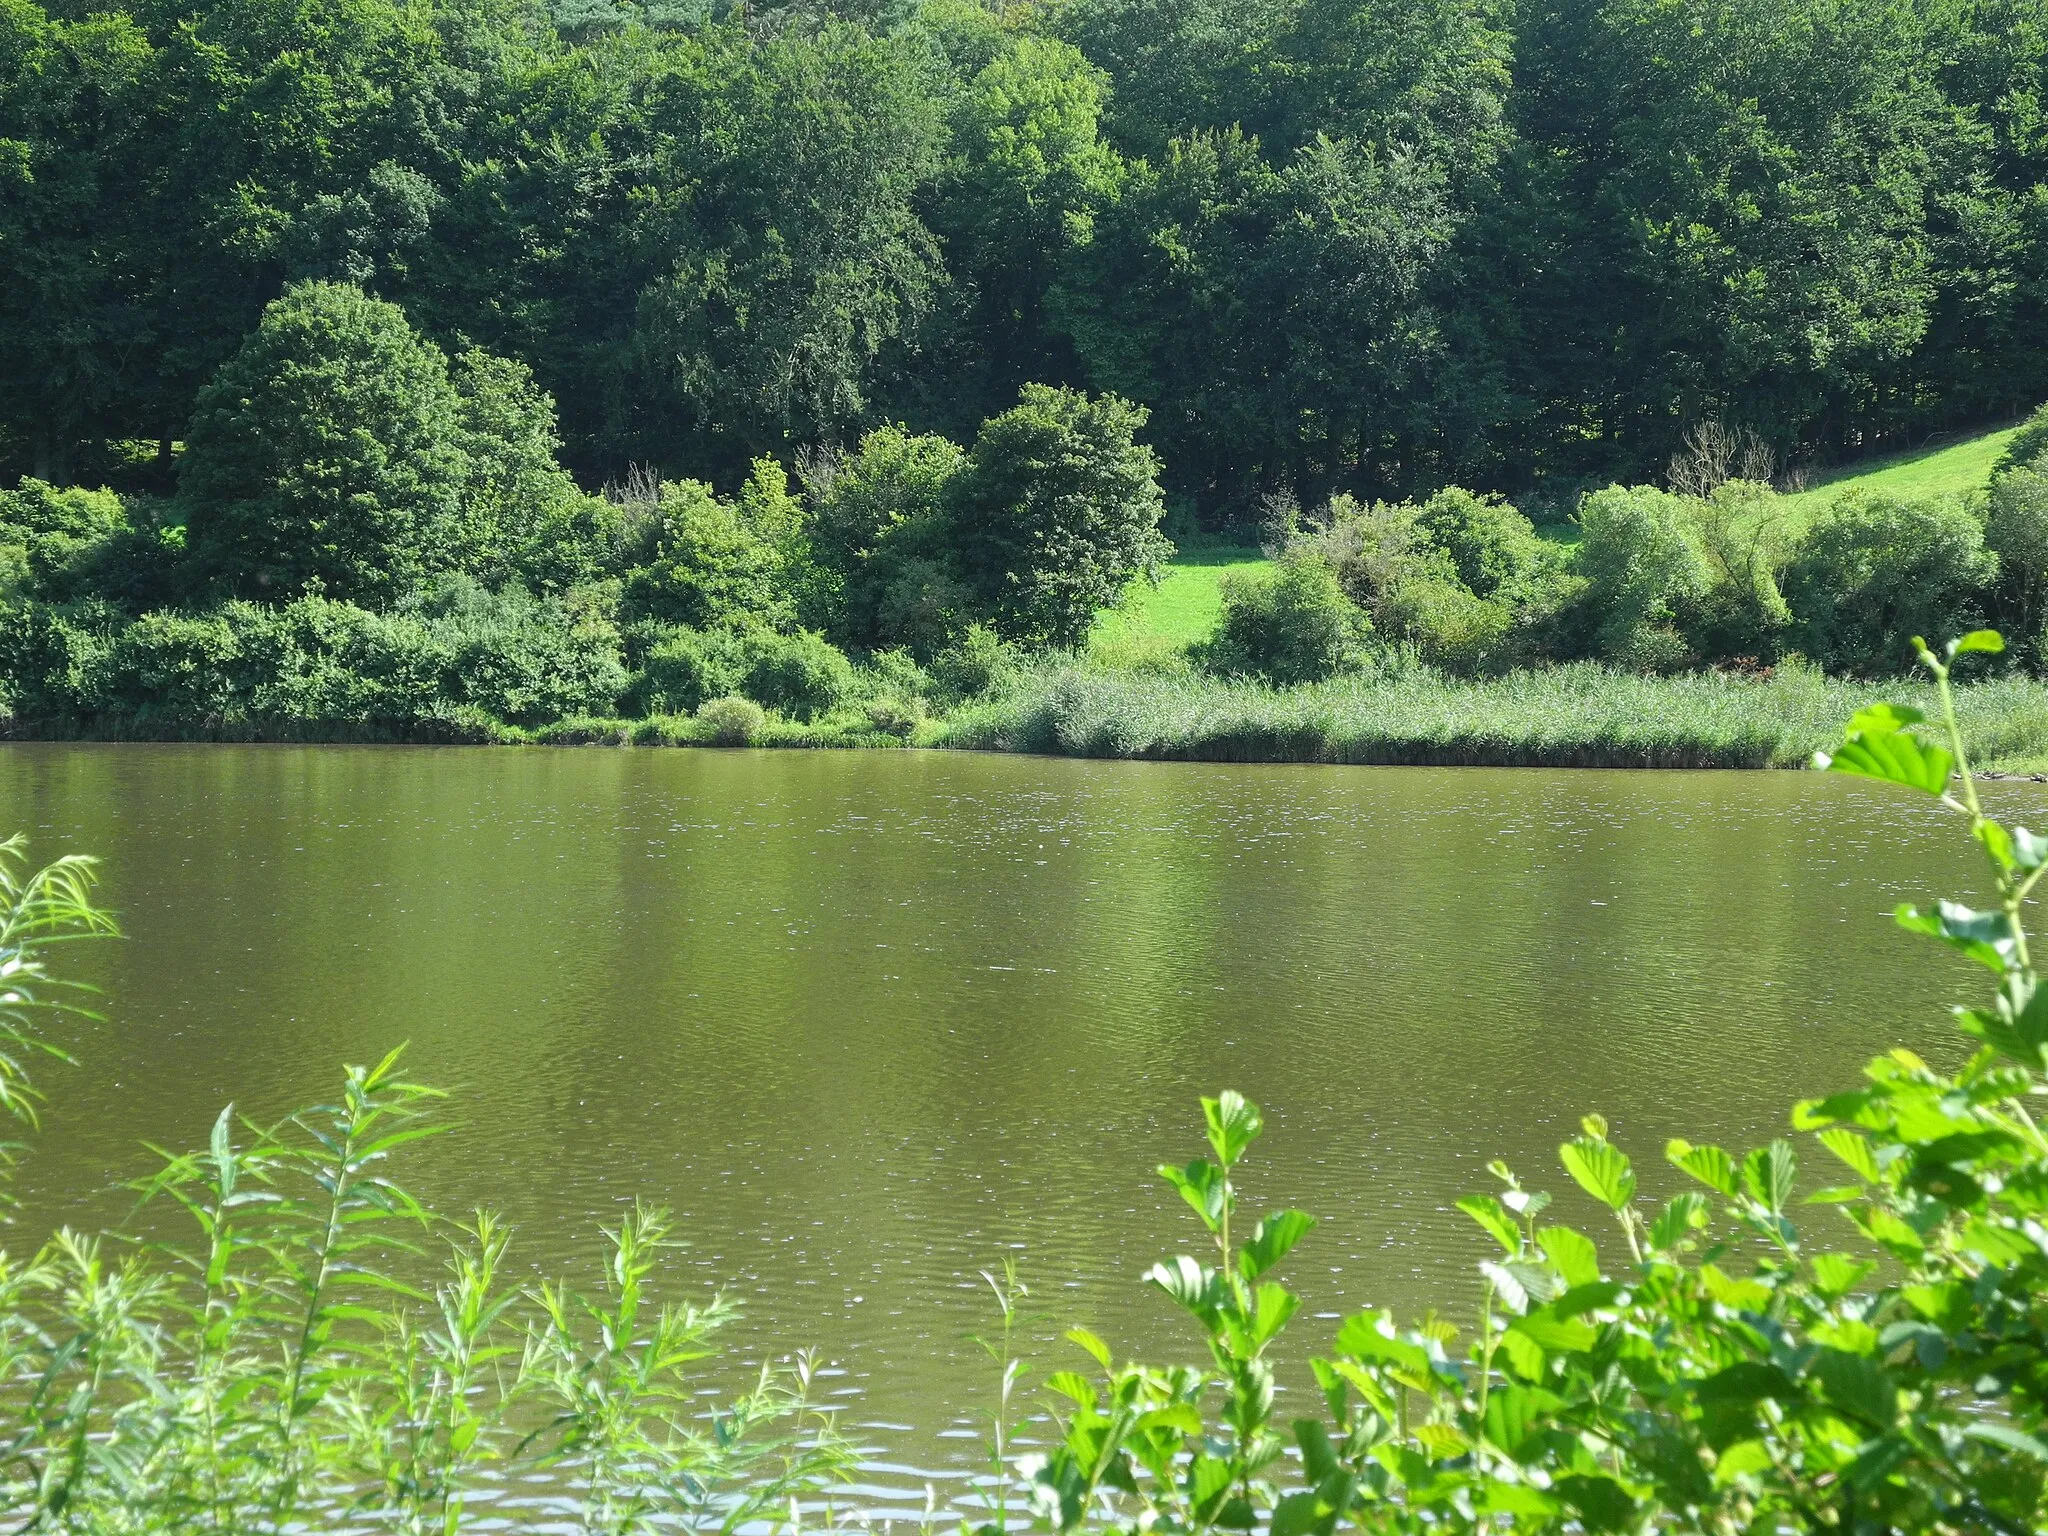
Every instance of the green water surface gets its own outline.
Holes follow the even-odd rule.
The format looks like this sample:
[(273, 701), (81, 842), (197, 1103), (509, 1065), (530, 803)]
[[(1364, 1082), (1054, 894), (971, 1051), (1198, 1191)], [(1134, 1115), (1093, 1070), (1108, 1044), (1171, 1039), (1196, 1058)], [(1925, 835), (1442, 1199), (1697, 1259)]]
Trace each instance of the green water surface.
[[(637, 1193), (674, 1207), (690, 1244), (673, 1267), (680, 1289), (726, 1284), (748, 1304), (715, 1391), (763, 1357), (815, 1345), (848, 1428), (873, 1447), (866, 1481), (902, 1497), (974, 1460), (991, 1373), (970, 1335), (993, 1321), (979, 1271), (1014, 1256), (1033, 1291), (1030, 1352), (1043, 1368), (1082, 1363), (1057, 1333), (1084, 1322), (1123, 1348), (1194, 1355), (1164, 1299), (1138, 1282), (1153, 1258), (1195, 1242), (1191, 1216), (1149, 1170), (1198, 1151), (1196, 1095), (1234, 1084), (1266, 1107), (1268, 1128), (1242, 1179), (1250, 1206), (1299, 1205), (1322, 1219), (1288, 1270), (1305, 1299), (1297, 1356), (1359, 1306), (1467, 1308), (1487, 1241), (1450, 1207), (1498, 1156), (1558, 1189), (1554, 1150), (1585, 1109), (1604, 1110), (1657, 1193), (1663, 1140), (1775, 1135), (1793, 1097), (1849, 1083), (1865, 1055), (1898, 1042), (1953, 1057), (1943, 1004), (1971, 995), (1971, 971), (1895, 931), (1882, 915), (1896, 900), (1970, 890), (1979, 874), (1952, 822), (1885, 789), (1815, 775), (1152, 765), (955, 754), (88, 745), (0, 746), (0, 830), (28, 830), (39, 854), (98, 852), (128, 937), (71, 954), (106, 994), (104, 1023), (66, 1026), (79, 1069), (53, 1069), (47, 1129), (23, 1178), (28, 1208), (12, 1244), (58, 1220), (120, 1219), (113, 1184), (150, 1166), (141, 1141), (196, 1144), (229, 1098), (260, 1118), (326, 1092), (337, 1068), (410, 1040), (414, 1074), (453, 1089), (458, 1132), (419, 1151), (408, 1176), (441, 1209), (500, 1208), (536, 1274), (590, 1273), (599, 1233)], [(1993, 797), (2023, 819), (2042, 789), (1998, 784)]]

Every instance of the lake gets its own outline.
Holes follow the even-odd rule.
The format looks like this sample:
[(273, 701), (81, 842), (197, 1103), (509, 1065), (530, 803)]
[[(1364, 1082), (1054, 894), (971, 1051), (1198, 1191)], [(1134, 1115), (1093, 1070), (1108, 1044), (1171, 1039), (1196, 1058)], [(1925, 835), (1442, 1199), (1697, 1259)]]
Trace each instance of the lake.
[[(1791, 1099), (1851, 1083), (1865, 1055), (1900, 1042), (1949, 1060), (1959, 1055), (1942, 1005), (1982, 992), (1970, 967), (1896, 931), (1883, 915), (1895, 902), (1983, 887), (1957, 822), (1896, 792), (1818, 775), (1157, 765), (959, 754), (12, 744), (0, 748), (0, 829), (30, 832), (36, 853), (97, 852), (128, 937), (72, 950), (65, 961), (105, 989), (105, 1021), (64, 1026), (80, 1068), (50, 1068), (47, 1129), (22, 1177), (26, 1229), (124, 1214), (114, 1183), (151, 1167), (143, 1140), (197, 1146), (227, 1100), (262, 1118), (327, 1094), (339, 1068), (409, 1040), (412, 1074), (454, 1090), (455, 1133), (418, 1151), (408, 1181), (442, 1210), (502, 1209), (535, 1273), (593, 1279), (600, 1232), (638, 1194), (675, 1208), (687, 1241), (672, 1274), (686, 1292), (725, 1282), (748, 1308), (707, 1388), (726, 1389), (751, 1361), (815, 1345), (850, 1430), (870, 1445), (869, 1498), (902, 1509), (973, 1461), (994, 1373), (970, 1337), (995, 1321), (981, 1271), (1014, 1257), (1031, 1291), (1030, 1352), (1042, 1370), (1083, 1363), (1058, 1332), (1083, 1322), (1126, 1350), (1195, 1358), (1198, 1345), (1138, 1277), (1153, 1259), (1196, 1244), (1195, 1220), (1150, 1170), (1200, 1151), (1198, 1095), (1235, 1085), (1266, 1108), (1267, 1130), (1241, 1175), (1247, 1213), (1292, 1204), (1322, 1219), (1285, 1271), (1305, 1297), (1294, 1362), (1359, 1306), (1469, 1308), (1489, 1241), (1451, 1206), (1502, 1156), (1580, 1216), (1554, 1154), (1585, 1110), (1604, 1111), (1653, 1193), (1677, 1187), (1658, 1150), (1670, 1135), (1746, 1142), (1782, 1132)], [(2041, 786), (1997, 784), (1996, 804), (2040, 820)]]

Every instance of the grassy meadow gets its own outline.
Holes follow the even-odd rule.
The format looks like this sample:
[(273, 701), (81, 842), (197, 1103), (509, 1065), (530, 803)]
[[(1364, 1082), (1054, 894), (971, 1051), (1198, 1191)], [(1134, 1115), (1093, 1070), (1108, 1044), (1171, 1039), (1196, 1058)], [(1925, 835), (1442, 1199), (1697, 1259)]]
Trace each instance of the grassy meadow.
[(1814, 516), (1845, 490), (1864, 489), (1912, 497), (1967, 493), (1985, 488), (1994, 465), (2018, 429), (2016, 425), (1947, 443), (1861, 461), (1829, 471), (1801, 492), (1783, 498), (1789, 509), (1804, 517)]

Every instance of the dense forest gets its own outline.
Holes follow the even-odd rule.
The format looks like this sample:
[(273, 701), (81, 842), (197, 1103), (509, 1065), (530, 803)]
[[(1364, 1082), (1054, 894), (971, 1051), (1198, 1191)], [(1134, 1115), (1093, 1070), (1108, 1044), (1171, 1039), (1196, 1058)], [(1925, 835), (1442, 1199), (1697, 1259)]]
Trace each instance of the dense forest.
[(1462, 677), (1584, 661), (1613, 671), (1765, 673), (1787, 662), (1868, 677), (1911, 666), (1910, 637), (2001, 623), (2023, 668), (2048, 661), (2048, 413), (2013, 437), (1989, 488), (1961, 498), (1856, 494), (1795, 517), (1775, 489), (1836, 458), (2019, 412), (2048, 392), (2048, 26), (2037, 0), (1366, 0), (1071, 0), (998, 9), (949, 0), (849, 9), (529, 8), (518, 0), (145, 0), (113, 12), (0, 0), (0, 480), (0, 717), (9, 727), (489, 738), (573, 720), (675, 720), (689, 739), (755, 740), (769, 718), (871, 738), (916, 736), (921, 721), (1090, 647), (1097, 619), (1182, 542), (1222, 530), (1278, 557), (1262, 576), (1228, 584), (1216, 633), (1137, 669), (1282, 687), (1406, 669)]
[(565, 463), (590, 490), (638, 465), (735, 492), (764, 454), (790, 462), (890, 421), (964, 441), (1033, 382), (1114, 393), (1147, 408), (1168, 496), (1206, 524), (1252, 518), (1262, 497), (1425, 493), (1447, 483), (1556, 497), (1661, 471), (1690, 423), (1715, 418), (1762, 434), (1781, 469), (2016, 411), (2048, 395), (2048, 27), (2036, 0), (1078, 0), (993, 8), (951, 0), (860, 0), (846, 8), (566, 0), (554, 14), (510, 0), (146, 0), (105, 12), (82, 0), (0, 4), (0, 471), (169, 491), (199, 393), (292, 282), (335, 279), (394, 302), (437, 347), (518, 360), (559, 404)]

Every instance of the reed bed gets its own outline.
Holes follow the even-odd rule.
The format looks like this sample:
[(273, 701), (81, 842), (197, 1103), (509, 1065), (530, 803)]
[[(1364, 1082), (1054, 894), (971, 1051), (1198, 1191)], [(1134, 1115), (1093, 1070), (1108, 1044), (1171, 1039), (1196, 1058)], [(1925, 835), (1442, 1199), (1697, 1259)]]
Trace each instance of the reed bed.
[[(1842, 723), (1875, 693), (1902, 703), (1930, 706), (1932, 690), (1917, 681), (1876, 686), (1791, 668), (1763, 678), (1707, 673), (1654, 678), (1583, 664), (1460, 681), (1419, 669), (1285, 689), (1188, 673), (1144, 675), (1065, 667), (1031, 676), (1008, 695), (965, 707), (922, 737), (933, 746), (1093, 757), (1215, 761), (1380, 764), (1699, 768), (1800, 767), (1838, 738)], [(1966, 739), (1983, 769), (2032, 773), (2048, 766), (2048, 685), (2006, 677), (1962, 688), (1959, 701)]]

